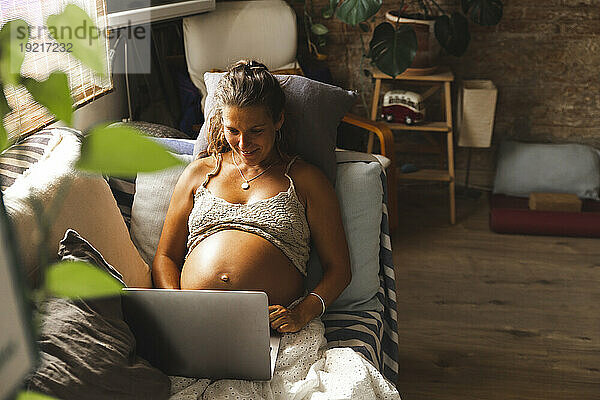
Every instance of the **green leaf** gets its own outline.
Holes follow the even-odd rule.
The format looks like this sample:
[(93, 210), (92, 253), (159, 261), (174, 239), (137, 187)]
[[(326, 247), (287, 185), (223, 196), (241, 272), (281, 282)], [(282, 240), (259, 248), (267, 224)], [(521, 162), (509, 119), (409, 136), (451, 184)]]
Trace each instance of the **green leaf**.
[(103, 173), (116, 176), (134, 176), (139, 172), (151, 172), (182, 164), (182, 162), (171, 154), (162, 146), (155, 141), (143, 135), (137, 130), (130, 127), (116, 125), (118, 126), (100, 127), (95, 128), (83, 139), (80, 157), (76, 165), (80, 170), (84, 170)]
[(10, 84), (15, 85), (19, 83), (21, 67), (25, 56), (25, 51), (24, 47), (29, 39), (29, 30), (28, 25), (23, 19), (17, 19), (6, 23), (0, 31), (0, 77), (5, 84)]
[(403, 24), (399, 25), (397, 30), (388, 21), (380, 24), (375, 28), (372, 39), (369, 45), (369, 56), (378, 69), (390, 76), (394, 77), (405, 71), (412, 63), (416, 54), (417, 48), (417, 40), (415, 32), (409, 25)]
[(359, 23), (365, 21), (376, 14), (382, 6), (382, 0), (344, 0), (338, 7), (336, 13), (337, 18), (348, 24), (355, 26)]
[(330, 19), (334, 14), (334, 10), (333, 10), (329, 7), (323, 7), (321, 10), (321, 16), (325, 19)]
[(68, 4), (61, 14), (51, 15), (47, 18), (47, 26), (52, 37), (59, 43), (63, 44), (72, 48), (72, 55), (99, 74), (104, 75), (106, 72), (106, 57), (105, 38), (85, 11), (79, 7), (73, 4)]
[(0, 81), (0, 117), (4, 117), (4, 116), (12, 111), (12, 110), (6, 99), (4, 91), (4, 87)]
[(9, 146), (8, 139), (8, 134), (4, 126), (3, 120), (4, 116), (10, 112), (11, 108), (8, 103), (4, 93), (4, 87), (0, 81), (0, 153)]
[(498, 24), (503, 15), (503, 4), (501, 0), (462, 0), (462, 9), (465, 14), (467, 14), (474, 23), (485, 26), (492, 26)]
[(3, 124), (1, 122), (0, 124), (0, 153), (4, 151), (8, 146), (9, 148), (8, 134)]
[(339, 0), (329, 0), (327, 7), (323, 7), (321, 10), (321, 14), (323, 18), (328, 19), (332, 17), (335, 13)]
[(442, 47), (449, 53), (454, 56), (459, 57), (463, 55), (468, 47), (470, 40), (470, 34), (468, 24), (468, 20), (462, 14), (455, 12), (450, 17), (446, 15), (441, 16), (436, 19), (434, 29), (436, 38)]
[(329, 31), (327, 27), (322, 24), (314, 24), (311, 26), (311, 30), (315, 35), (319, 36), (327, 34)]
[(47, 272), (45, 285), (48, 292), (59, 297), (72, 298), (97, 298), (117, 295), (121, 293), (122, 284), (105, 271), (91, 264), (79, 261), (64, 261), (50, 266)]
[(24, 85), (36, 101), (47, 108), (53, 114), (59, 119), (70, 125), (72, 121), (73, 111), (73, 101), (71, 97), (67, 74), (60, 72), (54, 72), (44, 81), (40, 81), (30, 78), (26, 78), (22, 81)]
[(20, 391), (15, 400), (57, 400), (56, 398), (43, 394), (35, 392), (25, 391)]

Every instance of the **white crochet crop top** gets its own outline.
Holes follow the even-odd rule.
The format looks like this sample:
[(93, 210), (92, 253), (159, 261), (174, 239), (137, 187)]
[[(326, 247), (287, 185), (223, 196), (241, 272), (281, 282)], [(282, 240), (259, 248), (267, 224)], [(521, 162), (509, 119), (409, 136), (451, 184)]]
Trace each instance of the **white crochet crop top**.
[(215, 175), (220, 169), (222, 157), (219, 153), (216, 167), (206, 178), (202, 185), (198, 187), (194, 195), (194, 204), (188, 219), (188, 226), (187, 257), (199, 242), (212, 234), (223, 230), (236, 229), (256, 234), (266, 239), (282, 251), (291, 261), (296, 268), (305, 276), (309, 254), (310, 232), (304, 206), (298, 198), (293, 181), (288, 174), (290, 168), (297, 156), (292, 159), (286, 167), (285, 174), (290, 183), (289, 188), (284, 192), (280, 192), (274, 196), (248, 204), (238, 203), (231, 203), (212, 194), (206, 187), (210, 177)]

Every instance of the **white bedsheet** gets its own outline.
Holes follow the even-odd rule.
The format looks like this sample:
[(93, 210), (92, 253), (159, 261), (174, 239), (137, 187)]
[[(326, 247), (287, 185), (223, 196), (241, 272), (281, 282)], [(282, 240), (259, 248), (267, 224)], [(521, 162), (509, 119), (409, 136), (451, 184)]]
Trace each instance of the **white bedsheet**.
[(212, 382), (207, 379), (196, 379), (177, 377), (172, 377), (171, 400), (212, 399), (286, 400), (363, 399), (367, 400), (380, 399), (400, 399), (399, 394), (393, 385), (387, 381), (371, 363), (350, 348), (335, 348), (327, 350), (323, 323), (318, 319), (314, 319), (298, 333), (282, 335), (279, 352), (272, 381), (265, 382), (237, 380), (220, 380)]

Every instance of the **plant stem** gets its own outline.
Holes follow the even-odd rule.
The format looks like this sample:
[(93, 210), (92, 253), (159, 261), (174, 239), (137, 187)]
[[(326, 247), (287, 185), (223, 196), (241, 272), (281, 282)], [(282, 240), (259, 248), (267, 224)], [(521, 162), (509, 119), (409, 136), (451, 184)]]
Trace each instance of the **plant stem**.
[(363, 67), (363, 61), (366, 57), (364, 53), (363, 54), (360, 59), (359, 68), (359, 80), (361, 101), (362, 101), (365, 112), (366, 117), (368, 118), (370, 117), (369, 113), (368, 106), (365, 96), (365, 88), (362, 81)]
[(363, 53), (360, 60), (359, 67), (359, 77), (360, 93), (361, 101), (363, 104), (365, 115), (368, 118), (370, 118), (368, 105), (367, 101), (365, 97), (365, 92), (366, 92), (363, 80), (363, 62), (365, 58), (369, 58), (367, 56), (368, 52), (361, 32), (359, 30), (359, 37), (361, 42), (361, 46)]
[(429, 13), (424, 1), (425, 0), (418, 0), (418, 3), (423, 12), (423, 13), (426, 18), (429, 17)]
[(446, 15), (448, 13), (445, 10), (440, 7), (438, 3), (434, 0), (429, 0), (432, 4), (436, 6), (436, 7), (442, 14)]
[(306, 2), (304, 2), (304, 8), (303, 13), (304, 19), (303, 17), (304, 25), (303, 23), (306, 37), (307, 45), (309, 51), (312, 55), (313, 49), (311, 46), (312, 44), (310, 40), (309, 21), (310, 17), (308, 14), (306, 7)]

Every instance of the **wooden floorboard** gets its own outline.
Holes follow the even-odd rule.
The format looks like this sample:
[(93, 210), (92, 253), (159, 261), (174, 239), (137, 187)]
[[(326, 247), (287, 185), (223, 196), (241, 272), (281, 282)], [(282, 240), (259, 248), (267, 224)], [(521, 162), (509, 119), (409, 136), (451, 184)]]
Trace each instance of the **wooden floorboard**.
[(392, 237), (397, 286), (400, 352), (398, 388), (404, 400), (439, 399), (600, 399), (600, 239), (495, 234), (489, 230), (487, 195), (477, 199), (457, 199), (457, 225), (448, 225), (447, 193), (439, 187), (413, 185), (401, 189), (399, 230)]

